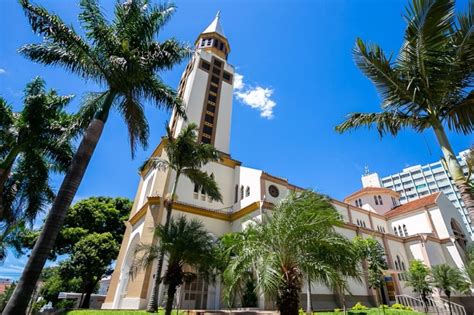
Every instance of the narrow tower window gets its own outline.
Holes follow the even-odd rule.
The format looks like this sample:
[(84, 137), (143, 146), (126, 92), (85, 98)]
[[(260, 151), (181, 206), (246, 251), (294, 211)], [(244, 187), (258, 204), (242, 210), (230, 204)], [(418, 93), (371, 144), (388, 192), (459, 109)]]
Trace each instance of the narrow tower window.
[(237, 203), (238, 201), (238, 185), (235, 185), (235, 194), (234, 203)]

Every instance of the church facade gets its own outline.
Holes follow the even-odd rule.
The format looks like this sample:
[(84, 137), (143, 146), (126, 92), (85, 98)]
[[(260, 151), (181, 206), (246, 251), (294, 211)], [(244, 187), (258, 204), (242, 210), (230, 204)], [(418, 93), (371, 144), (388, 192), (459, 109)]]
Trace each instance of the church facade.
[[(173, 216), (185, 215), (190, 218), (198, 218), (215, 238), (231, 232), (241, 231), (250, 218), (257, 218), (290, 193), (302, 189), (283, 178), (269, 174), (262, 170), (246, 167), (231, 157), (229, 150), (232, 107), (234, 69), (227, 60), (231, 48), (217, 16), (210, 25), (199, 35), (195, 43), (196, 50), (182, 76), (178, 91), (185, 103), (188, 120), (184, 121), (173, 113), (170, 125), (173, 135), (177, 135), (186, 123), (193, 122), (199, 126), (199, 141), (214, 145), (222, 154), (221, 161), (207, 164), (203, 170), (213, 174), (223, 197), (223, 203), (212, 201), (186, 178), (181, 178), (177, 188), (177, 200), (173, 207)], [(384, 246), (388, 265), (381, 297), (386, 304), (395, 302), (395, 295), (414, 295), (406, 285), (406, 272), (410, 260), (420, 259), (428, 266), (445, 263), (462, 268), (465, 258), (465, 249), (467, 244), (466, 231), (459, 213), (445, 195), (437, 193), (403, 205), (399, 203), (399, 194), (389, 189), (378, 187), (366, 187), (348, 196), (342, 201), (332, 200), (332, 204), (343, 217), (344, 225), (337, 228), (340, 233), (351, 239), (357, 236), (373, 236)], [(164, 198), (170, 194), (175, 178), (173, 171), (169, 170), (148, 169), (142, 173), (131, 213), (106, 298), (102, 309), (143, 309), (147, 305), (156, 271), (156, 265), (140, 272), (133, 279), (128, 276), (137, 244), (155, 242), (152, 228), (165, 220)], [(183, 286), (178, 297), (180, 309), (220, 309), (226, 307), (222, 297), (222, 286), (219, 281), (211, 285), (199, 278)], [(313, 283), (312, 288), (312, 298), (316, 307), (330, 309), (338, 306), (338, 298), (329, 288)], [(347, 298), (348, 303), (359, 301), (368, 304), (372, 303), (374, 294), (364, 278), (362, 282), (350, 281), (350, 294)], [(166, 159), (163, 141), (155, 150), (152, 155)], [(258, 306), (263, 309), (271, 309), (275, 306), (261, 298)], [(160, 287), (160, 299), (163, 299), (164, 290)], [(302, 295), (302, 305), (307, 299)]]

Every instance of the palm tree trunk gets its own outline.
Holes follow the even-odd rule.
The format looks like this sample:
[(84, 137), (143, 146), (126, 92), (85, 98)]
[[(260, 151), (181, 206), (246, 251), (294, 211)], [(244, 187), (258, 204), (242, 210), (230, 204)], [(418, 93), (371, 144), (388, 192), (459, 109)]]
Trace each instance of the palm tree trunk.
[(450, 298), (451, 294), (450, 292), (446, 291), (445, 292), (447, 296), (449, 309), (449, 314), (452, 315), (452, 307)]
[(93, 119), (85, 132), (84, 136), (65, 176), (37, 241), (33, 249), (26, 265), (16, 288), (3, 313), (5, 315), (12, 315), (25, 314), (27, 306), (46, 261), (53, 247), (68, 210), (78, 189), (103, 130), (109, 109), (115, 97), (115, 93), (108, 93), (104, 103), (103, 117)]
[[(4, 207), (3, 198), (4, 187), (10, 175), (13, 164), (13, 161), (12, 163), (5, 167), (0, 167), (0, 221), (4, 220), (8, 220), (7, 219)], [(11, 218), (14, 219), (16, 218)]]
[[(159, 288), (161, 281), (161, 276), (163, 268), (164, 260), (164, 256), (165, 254), (163, 250), (160, 251), (156, 275), (153, 282), (152, 292), (150, 298), (149, 302), (147, 306), (147, 312), (156, 312), (158, 308), (158, 300)], [(166, 219), (164, 228), (167, 232), (168, 230), (171, 218), (173, 204), (180, 175), (180, 172), (177, 172), (175, 182), (172, 191), (170, 200), (166, 200)]]
[(293, 284), (289, 283), (284, 285), (280, 289), (280, 293), (278, 299), (278, 307), (281, 315), (298, 315), (299, 296), (300, 288)]
[(309, 275), (307, 278), (307, 304), (306, 313), (308, 314), (312, 314), (313, 307), (312, 305), (312, 301), (311, 294), (312, 296), (311, 287), (311, 281)]
[(177, 285), (171, 284), (168, 286), (167, 299), (165, 310), (165, 315), (171, 315), (172, 311), (173, 304), (176, 291), (177, 287), (175, 286)]
[(5, 183), (7, 178), (8, 178), (7, 171), (8, 170), (4, 169), (0, 168), (0, 220), (1, 222), (4, 218), (4, 213), (3, 196), (3, 192)]
[(452, 148), (443, 127), (440, 122), (438, 125), (433, 126), (438, 142), (440, 146), (449, 172), (458, 189), (467, 211), (472, 221), (474, 221), (474, 194), (463, 172), (459, 162)]

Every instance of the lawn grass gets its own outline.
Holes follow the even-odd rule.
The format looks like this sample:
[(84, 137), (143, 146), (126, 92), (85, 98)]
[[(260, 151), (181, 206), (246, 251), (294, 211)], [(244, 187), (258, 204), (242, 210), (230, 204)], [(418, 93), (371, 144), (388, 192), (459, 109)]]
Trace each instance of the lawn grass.
[[(68, 315), (144, 315), (151, 314), (143, 310), (73, 310), (66, 313)], [(418, 312), (402, 310), (394, 309), (388, 309), (388, 307), (385, 311), (385, 315), (408, 315), (419, 314)], [(384, 315), (382, 309), (376, 308), (371, 308), (371, 309), (360, 311), (350, 311), (353, 313), (360, 313), (370, 315)], [(336, 315), (334, 314), (345, 315), (342, 311), (337, 313), (333, 312), (316, 312), (312, 315)], [(164, 315), (164, 310), (161, 310), (156, 313), (152, 314)], [(180, 311), (180, 315), (184, 315), (187, 313), (184, 311)], [(174, 309), (172, 315), (177, 314)]]
[[(407, 315), (420, 314), (419, 312), (403, 310), (386, 308), (385, 310), (385, 315)], [(369, 315), (383, 315), (384, 313), (381, 308), (372, 308), (370, 309), (358, 311), (353, 310), (355, 311), (348, 310), (348, 312), (355, 313), (355, 314), (360, 313), (366, 314)], [(342, 311), (337, 313), (333, 312), (318, 312), (312, 313), (315, 315), (333, 315), (337, 314), (344, 315)]]

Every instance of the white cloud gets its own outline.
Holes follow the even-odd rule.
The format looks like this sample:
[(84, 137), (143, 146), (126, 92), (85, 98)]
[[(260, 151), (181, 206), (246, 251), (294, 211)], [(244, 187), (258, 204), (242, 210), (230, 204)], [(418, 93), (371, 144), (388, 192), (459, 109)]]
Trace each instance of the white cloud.
[(235, 73), (234, 76), (234, 89), (237, 90), (241, 90), (244, 86), (243, 79), (243, 75), (239, 74), (240, 73)]
[(260, 111), (260, 116), (267, 119), (273, 119), (273, 109), (276, 105), (276, 102), (271, 99), (274, 91), (272, 89), (260, 86), (248, 87), (244, 82), (243, 77), (244, 76), (238, 73), (234, 73), (234, 94), (238, 100), (244, 104)]
[(0, 68), (0, 75), (3, 74), (7, 73), (6, 72), (6, 70), (2, 68)]

